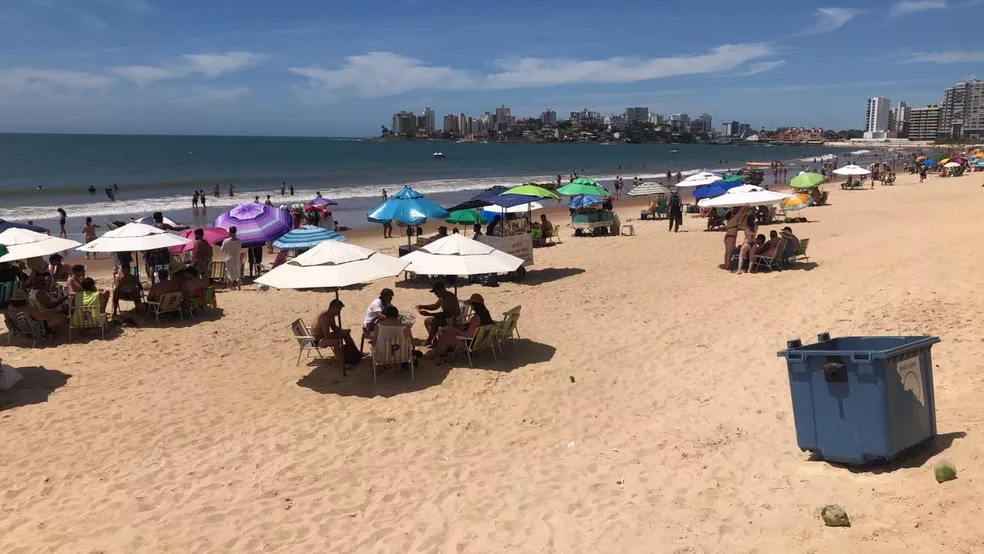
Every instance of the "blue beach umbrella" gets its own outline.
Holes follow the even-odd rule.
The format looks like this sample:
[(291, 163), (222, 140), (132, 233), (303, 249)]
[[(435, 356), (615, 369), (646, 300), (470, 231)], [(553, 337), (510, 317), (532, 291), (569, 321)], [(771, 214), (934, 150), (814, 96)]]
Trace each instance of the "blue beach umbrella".
[(408, 186), (404, 186), (404, 188), (367, 213), (368, 221), (376, 223), (385, 223), (393, 221), (403, 225), (417, 225), (425, 223), (429, 219), (446, 219), (450, 213), (444, 208), (430, 200)]
[(35, 225), (31, 225), (24, 223), (17, 223), (4, 220), (0, 218), (0, 232), (2, 232), (12, 228), (29, 230), (37, 232), (45, 233), (48, 231), (43, 227)]
[(458, 204), (449, 208), (450, 212), (464, 210), (481, 208), (492, 205), (496, 205), (508, 208), (523, 204), (527, 204), (538, 201), (538, 197), (511, 194), (505, 195), (501, 194), (509, 187), (499, 186), (495, 186), (476, 195), (471, 199)]
[(694, 198), (702, 199), (703, 198), (710, 198), (723, 195), (730, 189), (740, 185), (739, 181), (724, 182), (724, 180), (709, 184), (697, 187), (693, 192)]
[(571, 198), (569, 204), (569, 208), (573, 209), (577, 209), (603, 203), (603, 199), (596, 196), (588, 195), (579, 195)]
[(927, 160), (922, 163), (922, 165), (927, 167), (936, 166), (938, 165), (938, 162), (934, 160)]
[(303, 250), (312, 248), (318, 244), (325, 241), (330, 240), (340, 241), (344, 242), (348, 239), (337, 232), (311, 225), (304, 225), (296, 229), (292, 230), (278, 239), (272, 244), (277, 248), (283, 250)]
[(975, 167), (984, 167), (984, 160), (983, 160), (975, 163)]

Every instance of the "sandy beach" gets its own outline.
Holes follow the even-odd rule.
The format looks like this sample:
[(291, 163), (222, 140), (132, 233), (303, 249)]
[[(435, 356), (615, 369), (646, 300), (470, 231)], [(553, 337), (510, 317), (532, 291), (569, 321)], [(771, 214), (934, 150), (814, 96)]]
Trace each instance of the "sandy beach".
[[(505, 360), (481, 353), (471, 369), (462, 356), (449, 366), (423, 362), (413, 384), (403, 371), (386, 372), (374, 386), (368, 359), (343, 378), (337, 365), (295, 365), (297, 346), (286, 327), (297, 316), (309, 321), (334, 297), (328, 293), (245, 289), (219, 293), (220, 312), (193, 320), (150, 322), (95, 338), (32, 349), (0, 337), (0, 358), (25, 372), (24, 382), (0, 397), (0, 551), (10, 554), (49, 552), (410, 552), (433, 553), (550, 552), (558, 553), (973, 552), (984, 552), (982, 459), (984, 307), (978, 288), (984, 265), (979, 255), (981, 173), (917, 184), (915, 176), (899, 174), (896, 186), (851, 192), (831, 184), (830, 205), (801, 211), (811, 222), (792, 226), (797, 236), (810, 239), (810, 263), (783, 272), (736, 276), (720, 269), (723, 232), (704, 232), (705, 220), (687, 216), (681, 234), (668, 233), (666, 221), (639, 221), (635, 204), (618, 204), (622, 222), (633, 224), (637, 236), (574, 238), (566, 227), (561, 245), (539, 249), (527, 279), (493, 288), (465, 285), (458, 294), (483, 293), (493, 316), (521, 304), (520, 341), (505, 345)], [(933, 334), (943, 339), (933, 350), (939, 436), (931, 446), (888, 466), (862, 472), (816, 460), (797, 449), (785, 361), (775, 355), (792, 337), (811, 342), (824, 330), (834, 335)], [(425, 285), (389, 279), (342, 291), (343, 319), (357, 328), (367, 306), (383, 286), (393, 287), (401, 311), (433, 300)], [(831, 502), (845, 507), (853, 527), (824, 528), (818, 510)], [(385, 240), (376, 232), (353, 235), (350, 241), (395, 255), (401, 238)], [(937, 485), (932, 464), (945, 457), (957, 465), (958, 480)], [(107, 268), (95, 270), (107, 284)]]

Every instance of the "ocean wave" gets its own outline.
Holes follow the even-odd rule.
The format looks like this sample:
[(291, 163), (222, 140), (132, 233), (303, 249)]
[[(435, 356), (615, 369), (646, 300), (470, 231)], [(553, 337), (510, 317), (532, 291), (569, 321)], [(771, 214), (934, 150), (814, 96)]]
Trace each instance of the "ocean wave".
[(797, 161), (806, 162), (812, 162), (815, 160), (820, 160), (825, 161), (834, 159), (839, 157), (838, 155), (833, 153), (827, 153), (829, 154), (824, 154), (820, 156), (801, 158)]

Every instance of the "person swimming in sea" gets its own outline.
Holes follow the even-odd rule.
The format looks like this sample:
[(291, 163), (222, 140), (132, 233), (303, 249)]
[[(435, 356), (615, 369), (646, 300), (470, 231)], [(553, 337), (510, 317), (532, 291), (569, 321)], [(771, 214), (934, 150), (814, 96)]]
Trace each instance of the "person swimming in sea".
[(90, 194), (94, 194), (96, 192), (96, 188), (92, 185), (89, 186), (88, 191)]

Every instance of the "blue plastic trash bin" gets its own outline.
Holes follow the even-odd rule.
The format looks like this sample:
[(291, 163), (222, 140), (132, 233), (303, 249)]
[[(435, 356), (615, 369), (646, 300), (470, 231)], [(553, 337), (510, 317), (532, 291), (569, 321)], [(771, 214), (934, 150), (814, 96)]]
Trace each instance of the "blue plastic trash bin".
[(940, 338), (931, 336), (844, 337), (831, 339), (828, 333), (822, 333), (815, 344), (803, 346), (799, 339), (789, 341), (786, 350), (778, 352), (778, 356), (786, 358), (798, 446), (802, 449), (819, 454), (825, 460), (856, 465), (893, 458), (904, 450), (937, 435), (932, 371), (931, 346), (939, 342)]

